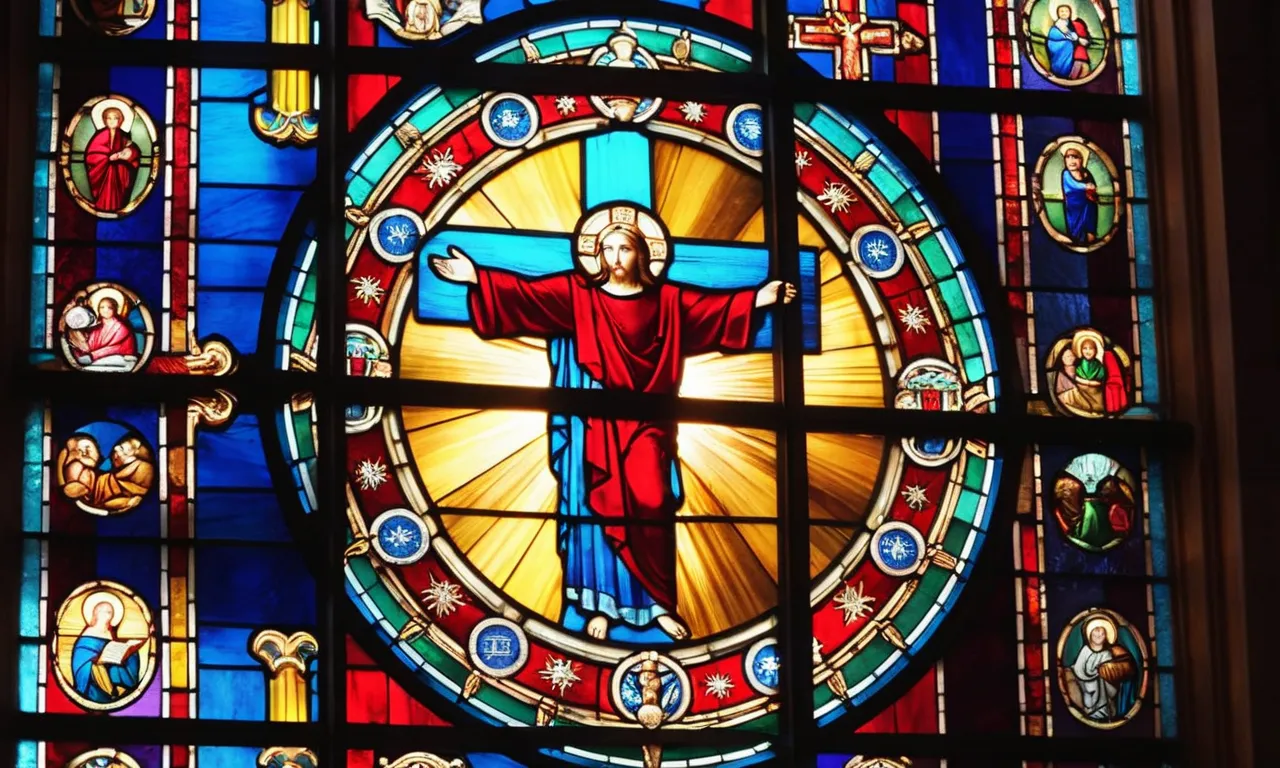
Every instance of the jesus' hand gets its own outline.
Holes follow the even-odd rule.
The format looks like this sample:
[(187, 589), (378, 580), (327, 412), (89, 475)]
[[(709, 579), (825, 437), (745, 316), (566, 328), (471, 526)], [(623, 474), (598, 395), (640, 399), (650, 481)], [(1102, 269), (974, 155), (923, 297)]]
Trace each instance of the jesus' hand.
[(478, 279), (475, 264), (465, 253), (456, 247), (450, 246), (448, 256), (431, 255), (430, 260), (431, 269), (441, 278), (451, 282), (466, 284), (476, 284)]
[(760, 308), (771, 306), (780, 300), (784, 304), (788, 304), (796, 297), (796, 287), (792, 284), (778, 280), (774, 280), (767, 283), (756, 292), (755, 307)]

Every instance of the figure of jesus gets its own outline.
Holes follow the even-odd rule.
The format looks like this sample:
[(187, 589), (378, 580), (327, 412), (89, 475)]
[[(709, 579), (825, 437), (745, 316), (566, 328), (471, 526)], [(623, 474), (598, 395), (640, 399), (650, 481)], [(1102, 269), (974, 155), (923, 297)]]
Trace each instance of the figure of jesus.
[(112, 107), (102, 111), (103, 127), (94, 134), (88, 143), (85, 152), (85, 162), (94, 205), (100, 212), (120, 212), (131, 202), (133, 188), (141, 160), (140, 151), (122, 128), (125, 114), (118, 108)]
[[(595, 274), (566, 273), (531, 279), (500, 270), (479, 267), (457, 247), (429, 261), (434, 272), (445, 280), (468, 285), (468, 311), (476, 333), (484, 339), (524, 336), (549, 338), (556, 386), (626, 390), (664, 395), (677, 393), (686, 357), (713, 351), (742, 351), (751, 343), (758, 311), (795, 298), (795, 286), (775, 279), (755, 289), (714, 293), (654, 278), (649, 243), (636, 224), (616, 221), (602, 228), (595, 242)], [(585, 619), (588, 636), (602, 640), (618, 624), (640, 631), (654, 625), (673, 640), (687, 638), (690, 629), (677, 612), (675, 514), (681, 502), (675, 422), (633, 419), (551, 417), (552, 467), (558, 481), (561, 513), (583, 521), (561, 526), (558, 543), (563, 560), (565, 604)]]

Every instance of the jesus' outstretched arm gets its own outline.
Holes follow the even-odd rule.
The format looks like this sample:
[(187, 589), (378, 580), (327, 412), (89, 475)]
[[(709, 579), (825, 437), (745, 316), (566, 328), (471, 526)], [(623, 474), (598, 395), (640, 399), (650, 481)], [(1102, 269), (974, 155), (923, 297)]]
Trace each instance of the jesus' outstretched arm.
[(794, 285), (775, 279), (755, 290), (747, 290), (724, 294), (709, 294), (685, 286), (680, 289), (681, 310), (682, 348), (685, 354), (698, 354), (715, 350), (739, 351), (746, 348), (752, 336), (752, 323), (754, 312), (780, 303), (789, 304), (797, 294)]
[(494, 338), (518, 336), (557, 336), (572, 333), (574, 320), (571, 296), (571, 275), (561, 275), (532, 279), (504, 271), (480, 268), (460, 249), (450, 246), (448, 256), (433, 255), (430, 259), (431, 268), (440, 277), (451, 282), (468, 285), (468, 307), (477, 335), (483, 338)]

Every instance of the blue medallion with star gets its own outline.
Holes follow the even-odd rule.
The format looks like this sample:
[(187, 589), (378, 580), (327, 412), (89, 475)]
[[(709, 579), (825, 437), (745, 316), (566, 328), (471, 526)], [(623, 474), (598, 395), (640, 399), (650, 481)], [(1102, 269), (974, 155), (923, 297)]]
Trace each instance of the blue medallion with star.
[(921, 557), (918, 545), (914, 538), (904, 531), (898, 530), (888, 531), (878, 539), (877, 550), (881, 560), (886, 567), (895, 570), (913, 569)]
[(374, 527), (376, 547), (380, 555), (389, 562), (396, 564), (409, 564), (418, 560), (427, 552), (429, 541), (424, 524), (417, 516), (406, 510), (392, 510), (380, 516)]
[(375, 235), (382, 250), (393, 257), (409, 257), (415, 252), (421, 241), (417, 223), (407, 215), (398, 213), (383, 218), (378, 224)]
[(527, 140), (535, 130), (533, 117), (527, 105), (521, 101), (511, 97), (505, 97), (494, 102), (488, 114), (489, 127), (493, 134), (504, 142), (515, 144)]
[(863, 234), (858, 240), (857, 249), (858, 258), (867, 269), (876, 274), (885, 274), (893, 272), (899, 263), (901, 246), (893, 235), (887, 232), (876, 230)]
[(762, 110), (754, 105), (743, 109), (735, 110), (731, 117), (731, 124), (727, 127), (734, 141), (733, 143), (750, 154), (758, 154), (764, 151), (764, 126)]

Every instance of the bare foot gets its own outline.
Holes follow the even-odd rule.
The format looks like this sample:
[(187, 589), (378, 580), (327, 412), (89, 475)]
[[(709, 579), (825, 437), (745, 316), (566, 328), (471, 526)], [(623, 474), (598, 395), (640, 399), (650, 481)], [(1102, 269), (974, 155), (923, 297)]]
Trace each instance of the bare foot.
[(670, 614), (665, 614), (657, 617), (656, 621), (660, 629), (674, 639), (679, 640), (689, 637), (689, 630), (686, 624), (677, 616)]
[(587, 634), (591, 637), (597, 639), (605, 639), (609, 625), (608, 618), (603, 615), (597, 615), (590, 620), (586, 627)]

